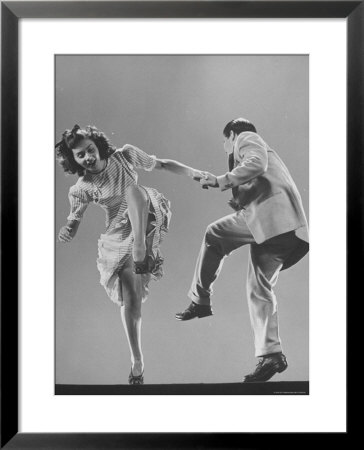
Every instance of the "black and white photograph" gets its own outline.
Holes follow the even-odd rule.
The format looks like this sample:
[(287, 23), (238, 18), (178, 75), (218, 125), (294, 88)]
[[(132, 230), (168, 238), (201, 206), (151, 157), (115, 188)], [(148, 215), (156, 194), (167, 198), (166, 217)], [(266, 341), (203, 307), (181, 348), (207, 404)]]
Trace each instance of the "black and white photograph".
[(363, 38), (364, 6), (362, 1), (162, 1), (6, 1), (1, 2), (1, 206), (2, 214), (1, 375), (0, 448), (235, 448), (263, 446), (267, 442), (310, 444), (311, 438), (348, 437), (348, 416), (348, 297), (357, 295), (362, 265), (350, 255), (359, 248), (362, 231), (362, 156)]
[(55, 55), (55, 300), (55, 374), (56, 394), (128, 393), (309, 394), (309, 240), (308, 236), (309, 188), (309, 59), (307, 55), (150, 55), (61, 55)]

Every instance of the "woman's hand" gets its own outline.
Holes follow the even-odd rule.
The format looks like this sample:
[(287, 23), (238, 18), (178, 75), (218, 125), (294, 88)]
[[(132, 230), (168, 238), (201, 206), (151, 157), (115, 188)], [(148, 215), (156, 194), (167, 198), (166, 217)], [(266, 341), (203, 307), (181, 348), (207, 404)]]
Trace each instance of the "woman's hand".
[(191, 174), (190, 176), (194, 179), (192, 180), (200, 181), (203, 177), (204, 179), (204, 175), (202, 171), (194, 169), (191, 169)]
[(70, 242), (76, 234), (77, 228), (73, 228), (69, 226), (66, 225), (61, 228), (58, 235), (58, 240), (61, 242)]

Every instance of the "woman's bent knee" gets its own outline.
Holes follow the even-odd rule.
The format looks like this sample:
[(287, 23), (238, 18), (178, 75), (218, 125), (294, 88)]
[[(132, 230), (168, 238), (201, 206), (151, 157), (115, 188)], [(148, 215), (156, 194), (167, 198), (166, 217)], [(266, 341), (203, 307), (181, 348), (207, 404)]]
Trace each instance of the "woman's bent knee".
[(143, 188), (136, 184), (133, 184), (127, 188), (126, 193), (126, 198), (129, 203), (129, 201), (138, 200), (142, 200), (147, 201), (147, 194)]

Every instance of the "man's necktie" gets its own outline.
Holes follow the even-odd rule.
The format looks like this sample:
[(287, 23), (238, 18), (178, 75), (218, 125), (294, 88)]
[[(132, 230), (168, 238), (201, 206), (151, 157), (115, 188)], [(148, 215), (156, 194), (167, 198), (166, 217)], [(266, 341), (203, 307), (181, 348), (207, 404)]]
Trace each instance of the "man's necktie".
[[(234, 154), (232, 153), (231, 152), (228, 156), (228, 169), (230, 173), (234, 168)], [(234, 199), (237, 199), (238, 197), (238, 186), (232, 188), (232, 194)]]

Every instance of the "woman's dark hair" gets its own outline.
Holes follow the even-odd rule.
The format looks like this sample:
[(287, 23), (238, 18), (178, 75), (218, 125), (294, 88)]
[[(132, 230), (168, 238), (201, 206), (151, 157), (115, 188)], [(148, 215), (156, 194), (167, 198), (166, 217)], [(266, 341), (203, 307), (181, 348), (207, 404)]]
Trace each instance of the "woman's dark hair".
[(72, 149), (76, 147), (81, 140), (85, 139), (89, 139), (94, 142), (98, 149), (101, 159), (108, 159), (111, 154), (113, 154), (116, 148), (112, 145), (106, 135), (95, 127), (93, 126), (88, 126), (84, 129), (81, 129), (79, 125), (75, 125), (71, 130), (66, 130), (62, 135), (62, 140), (56, 144), (55, 148), (56, 150), (56, 159), (66, 173), (73, 174), (77, 173), (80, 176), (84, 175), (85, 169), (78, 164), (76, 162), (73, 155)]
[(246, 119), (242, 118), (238, 118), (229, 122), (225, 127), (223, 131), (224, 136), (228, 138), (230, 137), (231, 131), (238, 135), (243, 132), (249, 131), (253, 132), (257, 132), (255, 127), (251, 122)]

